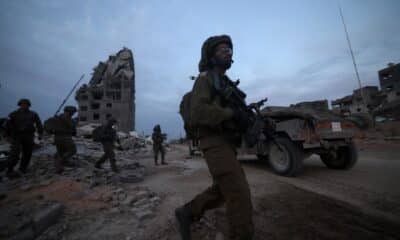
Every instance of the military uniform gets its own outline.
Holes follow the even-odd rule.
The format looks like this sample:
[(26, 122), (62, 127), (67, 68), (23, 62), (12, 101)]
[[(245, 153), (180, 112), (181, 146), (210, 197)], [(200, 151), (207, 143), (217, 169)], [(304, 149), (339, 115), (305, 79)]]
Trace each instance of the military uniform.
[(114, 150), (114, 144), (116, 140), (119, 144), (119, 142), (116, 131), (113, 128), (113, 124), (117, 122), (113, 119), (112, 119), (108, 121), (106, 125), (102, 126), (103, 130), (101, 141), (103, 147), (104, 153), (102, 157), (96, 162), (95, 167), (97, 168), (101, 168), (102, 164), (108, 159), (109, 159), (111, 167), (111, 168), (114, 172), (118, 172), (119, 171), (116, 165), (115, 155)]
[[(181, 225), (181, 233), (183, 239), (190, 239), (190, 232), (186, 232), (188, 228), (187, 219), (195, 220), (198, 219), (203, 215), (205, 211), (219, 207), (225, 203), (227, 216), (230, 229), (229, 235), (229, 239), (239, 240), (250, 240), (253, 236), (252, 206), (250, 190), (245, 174), (236, 157), (236, 148), (241, 139), (235, 130), (234, 114), (234, 110), (226, 106), (223, 100), (219, 95), (215, 93), (215, 88), (216, 80), (222, 89), (230, 80), (226, 75), (222, 75), (207, 69), (202, 68), (204, 62), (200, 61), (200, 74), (195, 83), (192, 91), (191, 106), (191, 111), (192, 123), (197, 126), (197, 136), (200, 142), (200, 148), (203, 153), (209, 170), (213, 180), (213, 184), (203, 192), (199, 194), (191, 201), (182, 207), (177, 209), (175, 213)], [(202, 53), (209, 51), (206, 45), (207, 41), (203, 46)], [(202, 60), (207, 57), (202, 55)]]
[[(76, 125), (73, 121), (71, 117), (75, 111), (73, 111), (74, 107), (67, 106), (64, 110), (64, 114), (57, 116), (59, 125), (57, 129), (55, 129), (54, 134), (54, 143), (56, 147), (57, 151), (57, 157), (55, 158), (55, 162), (56, 172), (61, 173), (64, 166), (72, 166), (73, 164), (71, 161), (72, 157), (76, 154), (77, 151), (76, 146), (71, 136), (76, 136)], [(71, 116), (69, 116), (65, 113), (66, 110), (72, 112)]]
[(153, 149), (155, 165), (158, 165), (158, 155), (161, 154), (161, 163), (163, 164), (167, 164), (165, 161), (165, 148), (163, 144), (163, 143), (165, 136), (166, 135), (162, 134), (161, 129), (159, 125), (156, 125), (153, 130), (152, 138), (153, 142)]
[[(36, 129), (40, 136), (43, 134), (43, 127), (40, 119), (37, 113), (28, 109), (19, 109), (9, 114), (9, 119), (7, 125), (7, 135), (9, 135), (11, 139), (11, 146), (9, 158), (8, 175), (14, 172), (14, 167), (18, 164), (21, 151), (22, 155), (21, 162), (19, 168), (20, 171), (25, 173), (29, 165), (32, 154), (34, 142), (34, 133)], [(30, 106), (29, 100), (25, 99), (19, 101), (19, 105), (23, 102)]]

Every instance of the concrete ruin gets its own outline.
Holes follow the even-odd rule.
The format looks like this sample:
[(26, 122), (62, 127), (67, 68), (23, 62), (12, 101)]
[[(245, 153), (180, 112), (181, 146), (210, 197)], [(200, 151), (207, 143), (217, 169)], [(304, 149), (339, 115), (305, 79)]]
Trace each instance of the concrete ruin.
[(386, 99), (387, 102), (392, 102), (400, 99), (400, 63), (397, 64), (389, 63), (387, 68), (382, 69), (378, 73), (381, 90)]
[[(349, 95), (331, 102), (333, 109), (335, 112), (347, 115), (351, 114), (364, 113), (382, 113), (386, 112), (389, 113), (400, 107), (400, 63), (397, 64), (389, 63), (387, 68), (382, 69), (378, 71), (380, 89), (376, 86), (366, 86), (361, 89), (354, 90), (352, 95)], [(365, 104), (364, 103), (360, 92), (363, 91)]]
[(290, 105), (290, 107), (300, 110), (307, 109), (312, 109), (316, 111), (329, 111), (328, 100), (324, 99), (326, 100), (321, 100), (311, 101), (301, 102), (294, 104)]
[(128, 132), (135, 129), (135, 78), (133, 54), (131, 50), (125, 47), (115, 55), (111, 55), (106, 62), (100, 62), (93, 70), (92, 77), (88, 84), (82, 85), (76, 92), (75, 98), (79, 106), (78, 115), (79, 113), (79, 125), (83, 125), (91, 123), (103, 124), (109, 117), (115, 117), (118, 121), (118, 126), (120, 131)]
[[(377, 86), (366, 86), (361, 89), (354, 90), (352, 95), (349, 95), (339, 99), (337, 99), (331, 102), (334, 111), (345, 115), (359, 113), (366, 113), (380, 105), (383, 98)], [(362, 98), (361, 91), (363, 92), (365, 105)]]

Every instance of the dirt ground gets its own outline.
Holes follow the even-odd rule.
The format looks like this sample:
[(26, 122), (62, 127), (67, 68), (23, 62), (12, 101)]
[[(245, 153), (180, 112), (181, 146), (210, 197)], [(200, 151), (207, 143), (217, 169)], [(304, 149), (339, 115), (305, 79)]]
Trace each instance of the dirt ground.
[[(396, 187), (400, 170), (399, 143), (381, 143), (377, 144), (365, 142), (359, 145), (360, 155), (358, 164), (351, 171), (336, 171), (325, 168), (316, 155), (306, 160), (303, 174), (296, 178), (286, 178), (275, 175), (267, 165), (248, 157), (241, 160), (250, 184), (254, 208), (255, 240), (274, 239), (400, 239), (400, 224), (399, 220), (400, 206), (400, 188)], [(149, 189), (162, 199), (155, 210), (156, 216), (143, 220), (138, 220), (128, 211), (111, 211), (110, 203), (102, 201), (103, 196), (113, 190), (108, 186), (99, 186), (92, 189), (86, 183), (79, 183), (67, 178), (62, 178), (46, 186), (27, 190), (16, 189), (7, 193), (8, 197), (0, 202), (0, 209), (4, 210), (18, 202), (23, 205), (31, 203), (39, 199), (48, 199), (63, 203), (67, 207), (64, 216), (44, 234), (38, 239), (68, 239), (179, 240), (176, 223), (173, 215), (174, 209), (188, 201), (211, 184), (211, 178), (201, 157), (188, 158), (186, 145), (173, 145), (167, 155), (169, 165), (154, 167), (150, 151), (132, 156), (146, 166), (146, 176), (143, 182), (119, 185), (128, 193), (138, 188)], [(193, 240), (220, 239), (221, 234), (226, 236), (227, 230), (224, 207), (209, 212), (197, 223), (192, 226)]]

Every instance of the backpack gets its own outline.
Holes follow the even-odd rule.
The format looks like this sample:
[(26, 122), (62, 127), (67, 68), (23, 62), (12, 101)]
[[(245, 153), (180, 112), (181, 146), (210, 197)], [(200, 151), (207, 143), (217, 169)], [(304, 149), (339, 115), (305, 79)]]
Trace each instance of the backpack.
[[(198, 133), (197, 128), (193, 123), (191, 117), (191, 105), (192, 91), (188, 91), (182, 98), (180, 103), (180, 107), (179, 113), (181, 116), (184, 123), (184, 128), (188, 139), (196, 140), (198, 137)], [(198, 77), (194, 77), (190, 79), (195, 80), (196, 80), (201, 76), (206, 76), (207, 72), (205, 71), (200, 73)], [(213, 98), (217, 95), (216, 91), (213, 91), (211, 95), (212, 99)]]
[(97, 142), (101, 142), (103, 140), (104, 136), (104, 128), (103, 126), (99, 126), (95, 128), (92, 132), (92, 137), (93, 141)]
[(63, 129), (63, 125), (62, 121), (59, 116), (53, 116), (55, 117), (51, 117), (44, 122), (44, 129), (47, 133), (54, 134), (56, 132), (58, 132)]
[(187, 138), (192, 139), (194, 139), (196, 135), (196, 130), (194, 126), (192, 125), (191, 116), (191, 102), (192, 92), (190, 91), (183, 96), (181, 101), (179, 109), (180, 108), (179, 112), (181, 116), (184, 123), (184, 127), (186, 134)]

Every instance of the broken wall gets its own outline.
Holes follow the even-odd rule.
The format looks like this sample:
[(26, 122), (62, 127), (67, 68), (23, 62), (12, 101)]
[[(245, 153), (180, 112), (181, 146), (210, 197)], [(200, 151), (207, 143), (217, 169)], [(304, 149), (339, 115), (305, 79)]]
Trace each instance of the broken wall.
[(78, 102), (79, 107), (78, 111), (79, 117), (79, 124), (82, 125), (92, 123), (104, 123), (110, 117), (117, 118), (119, 130), (126, 132), (131, 131), (135, 129), (135, 80), (134, 63), (132, 51), (128, 48), (124, 48), (115, 55), (111, 55), (106, 62), (100, 62), (93, 70), (92, 77), (88, 84), (85, 84), (77, 90), (75, 98)]

